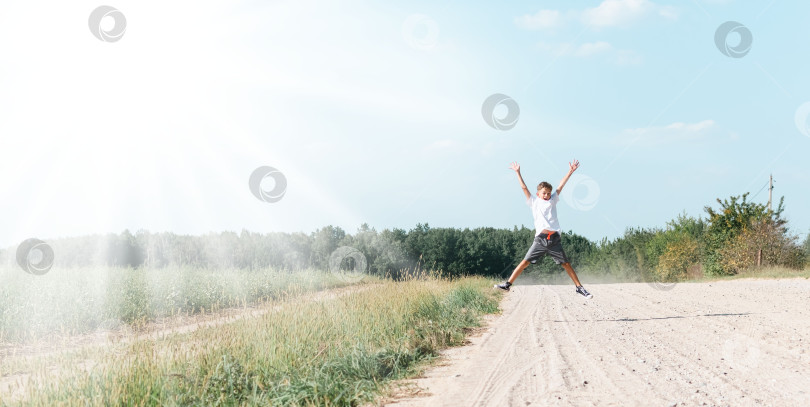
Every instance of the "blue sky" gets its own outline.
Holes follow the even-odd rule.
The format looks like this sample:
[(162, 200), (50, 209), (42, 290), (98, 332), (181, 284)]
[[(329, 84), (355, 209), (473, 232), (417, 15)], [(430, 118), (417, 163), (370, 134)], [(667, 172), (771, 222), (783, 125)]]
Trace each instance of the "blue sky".
[[(425, 221), (434, 227), (533, 226), (510, 162), (518, 161), (529, 186), (546, 180), (556, 185), (575, 157), (582, 165), (567, 186), (558, 210), (562, 227), (595, 240), (620, 236), (627, 227), (660, 227), (682, 212), (700, 216), (717, 199), (750, 192), (756, 202), (766, 202), (768, 174), (774, 174), (776, 199), (785, 195), (787, 217), (794, 232), (804, 236), (810, 229), (810, 215), (804, 210), (810, 200), (810, 138), (803, 104), (810, 102), (807, 49), (809, 4), (791, 2), (602, 0), (598, 1), (489, 2), (237, 1), (110, 2), (126, 19), (126, 31), (117, 42), (104, 42), (90, 32), (87, 18), (100, 2), (4, 2), (0, 7), (0, 205), (4, 217), (0, 246), (12, 246), (29, 237), (49, 238), (142, 229), (190, 234), (229, 230), (309, 232), (331, 223), (352, 232), (363, 222), (377, 228), (410, 228)], [(282, 200), (270, 203), (257, 199), (248, 188), (249, 175), (261, 165), (277, 168), (288, 181)], [(482, 115), (483, 100), (495, 93), (507, 95), (520, 106), (519, 122), (508, 131), (491, 128)], [(717, 28), (726, 21), (737, 21), (752, 34), (750, 50), (740, 57), (725, 56), (714, 41)], [(738, 32), (730, 32), (725, 42), (734, 48), (742, 40)], [(101, 31), (113, 29), (117, 22), (111, 16), (101, 20)], [(508, 109), (501, 104), (493, 114), (502, 118)]]

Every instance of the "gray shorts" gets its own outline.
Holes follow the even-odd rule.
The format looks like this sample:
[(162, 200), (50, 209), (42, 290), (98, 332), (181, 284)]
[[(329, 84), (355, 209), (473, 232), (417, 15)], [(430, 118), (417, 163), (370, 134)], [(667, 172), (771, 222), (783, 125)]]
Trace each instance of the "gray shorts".
[(542, 233), (536, 236), (524, 259), (534, 264), (545, 255), (548, 254), (558, 264), (567, 263), (569, 262), (563, 250), (561, 243), (561, 237), (559, 233), (554, 233), (549, 236), (549, 235)]

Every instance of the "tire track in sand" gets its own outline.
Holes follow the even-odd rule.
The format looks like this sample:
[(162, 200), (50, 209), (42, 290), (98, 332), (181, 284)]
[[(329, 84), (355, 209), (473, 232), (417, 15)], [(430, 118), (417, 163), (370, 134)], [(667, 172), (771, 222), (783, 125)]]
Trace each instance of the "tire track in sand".
[[(810, 280), (757, 280), (680, 284), (671, 291), (660, 292), (644, 284), (589, 285), (595, 296), (593, 300), (586, 300), (574, 294), (571, 286), (515, 286), (502, 302), (503, 315), (492, 318), (486, 331), (467, 346), (446, 351), (443, 365), (428, 372), (415, 383), (433, 395), (388, 401), (393, 406), (634, 406), (660, 405), (665, 406), (810, 406), (810, 316), (805, 303), (796, 299), (810, 297)], [(759, 353), (737, 355), (724, 348), (724, 343), (739, 337), (743, 339), (741, 347), (753, 343)]]

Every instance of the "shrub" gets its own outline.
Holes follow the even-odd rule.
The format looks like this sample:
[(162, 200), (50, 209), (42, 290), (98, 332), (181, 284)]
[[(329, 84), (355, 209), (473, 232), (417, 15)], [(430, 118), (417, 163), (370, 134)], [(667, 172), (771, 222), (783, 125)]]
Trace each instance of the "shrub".
[(647, 269), (652, 272), (654, 280), (671, 282), (687, 278), (689, 271), (699, 267), (701, 262), (700, 255), (700, 249), (707, 224), (701, 219), (688, 216), (684, 213), (667, 223), (667, 229), (656, 233), (647, 243), (646, 248)]
[(805, 254), (802, 248), (798, 244), (798, 237), (790, 235), (785, 227), (770, 221), (754, 222), (750, 227), (745, 228), (733, 240), (722, 248), (719, 253), (724, 260), (722, 266), (725, 274), (736, 274), (741, 271), (756, 265), (760, 258), (762, 266), (782, 266), (795, 269), (802, 269), (805, 259)]
[(700, 253), (698, 241), (688, 234), (680, 234), (677, 239), (668, 243), (664, 252), (658, 259), (658, 263), (655, 269), (655, 275), (659, 281), (669, 282), (682, 280), (688, 277), (690, 271), (698, 266), (700, 262)]
[(732, 262), (739, 264), (740, 259), (726, 259), (725, 255), (732, 253), (725, 246), (733, 243), (741, 233), (755, 223), (766, 221), (770, 222), (784, 234), (786, 221), (780, 217), (784, 209), (784, 196), (780, 201), (776, 211), (769, 210), (767, 205), (747, 201), (748, 192), (740, 196), (733, 196), (726, 200), (716, 199), (722, 210), (716, 211), (708, 206), (704, 208), (709, 215), (709, 226), (706, 233), (704, 249), (704, 270), (709, 274), (734, 274), (737, 268), (727, 263)]

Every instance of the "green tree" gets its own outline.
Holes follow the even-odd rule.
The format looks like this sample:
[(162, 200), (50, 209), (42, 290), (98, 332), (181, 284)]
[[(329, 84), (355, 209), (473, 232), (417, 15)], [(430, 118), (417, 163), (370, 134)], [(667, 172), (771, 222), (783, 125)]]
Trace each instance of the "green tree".
[(729, 273), (736, 273), (759, 264), (766, 266), (781, 266), (790, 268), (799, 269), (804, 266), (805, 256), (804, 250), (798, 243), (798, 236), (790, 235), (785, 226), (777, 226), (769, 220), (754, 221), (733, 239), (720, 249), (720, 254), (724, 260), (723, 267)]
[(650, 273), (650, 262), (648, 258), (647, 246), (649, 241), (658, 233), (658, 229), (628, 228), (622, 236), (612, 240), (605, 238), (598, 244), (596, 244), (586, 260), (584, 270), (594, 274), (611, 275), (620, 279), (639, 280)]
[(667, 242), (664, 252), (658, 257), (656, 266), (654, 270), (655, 277), (657, 281), (672, 282), (686, 279), (693, 272), (698, 272), (700, 265), (700, 252), (698, 240), (688, 234), (676, 234), (674, 240)]
[(108, 264), (113, 266), (136, 267), (140, 266), (143, 262), (144, 256), (142, 251), (138, 244), (136, 237), (131, 234), (128, 230), (124, 230), (120, 236), (110, 235), (108, 242)]
[(723, 248), (734, 241), (739, 234), (756, 222), (769, 221), (774, 227), (781, 228), (787, 223), (781, 216), (784, 209), (784, 197), (781, 198), (776, 211), (769, 210), (766, 205), (747, 201), (748, 192), (740, 196), (733, 196), (725, 200), (716, 199), (720, 206), (719, 211), (707, 206), (703, 209), (709, 214), (709, 226), (706, 231), (704, 242), (704, 272), (711, 275), (735, 274), (734, 269), (727, 266), (725, 262)]
[(313, 266), (326, 270), (328, 267), (328, 262), (331, 254), (339, 247), (339, 243), (344, 240), (346, 234), (343, 229), (329, 225), (318, 230), (312, 233), (312, 248), (310, 260)]
[(700, 218), (689, 217), (686, 213), (682, 213), (675, 219), (668, 222), (666, 228), (662, 230), (657, 230), (646, 246), (646, 263), (645, 272), (650, 273), (648, 278), (658, 281), (675, 281), (685, 278), (690, 271), (698, 268), (700, 263), (700, 249), (707, 226), (705, 221)]

